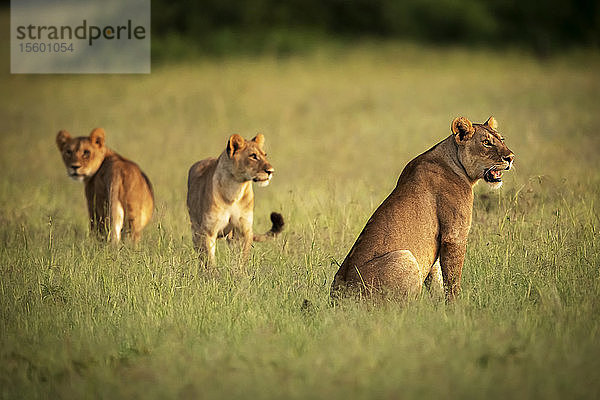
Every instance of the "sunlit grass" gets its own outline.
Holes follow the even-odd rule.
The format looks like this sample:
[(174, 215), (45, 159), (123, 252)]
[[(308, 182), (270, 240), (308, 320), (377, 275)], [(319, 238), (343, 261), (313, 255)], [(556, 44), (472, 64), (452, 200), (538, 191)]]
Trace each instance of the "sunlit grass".
[[(0, 391), (3, 398), (59, 397), (382, 398), (597, 398), (600, 394), (596, 371), (600, 370), (598, 236), (600, 88), (597, 56), (558, 59), (541, 63), (519, 54), (456, 50), (424, 50), (409, 46), (362, 46), (345, 52), (329, 50), (302, 57), (207, 61), (154, 68), (150, 76), (1, 76), (4, 95), (0, 101), (0, 166), (4, 174), (0, 186)], [(506, 174), (504, 187), (497, 192), (478, 185), (461, 298), (451, 306), (436, 304), (425, 294), (411, 305), (351, 303), (330, 308), (328, 294), (331, 279), (370, 214), (394, 186), (401, 169), (411, 159), (448, 135), (450, 120), (460, 114), (479, 122), (494, 114), (516, 157), (516, 169)], [(219, 271), (209, 275), (197, 269), (185, 205), (187, 169), (194, 161), (221, 153), (228, 135), (235, 132), (249, 138), (262, 131), (276, 174), (269, 188), (256, 188), (255, 226), (258, 231), (268, 230), (268, 213), (275, 209), (286, 216), (286, 231), (278, 240), (255, 245), (249, 266), (240, 265), (224, 243), (218, 248)], [(107, 247), (88, 236), (83, 187), (67, 178), (53, 139), (60, 128), (83, 136), (99, 125), (107, 131), (107, 145), (137, 162), (152, 180), (156, 193), (156, 213), (139, 246)], [(312, 307), (302, 309), (303, 299), (310, 300)]]

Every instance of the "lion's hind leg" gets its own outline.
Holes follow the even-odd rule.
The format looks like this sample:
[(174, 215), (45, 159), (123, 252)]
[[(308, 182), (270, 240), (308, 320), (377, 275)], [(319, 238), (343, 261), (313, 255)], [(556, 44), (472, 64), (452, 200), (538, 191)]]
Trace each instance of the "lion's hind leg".
[(127, 205), (125, 222), (124, 226), (127, 237), (135, 244), (139, 243), (142, 236), (142, 231), (149, 221), (152, 214), (152, 209), (146, 206), (140, 206), (136, 204), (129, 203)]
[(141, 236), (141, 232), (143, 228), (142, 222), (139, 217), (128, 217), (127, 221), (126, 228), (127, 235), (131, 241), (135, 244), (139, 243)]
[(418, 264), (413, 254), (407, 250), (399, 250), (390, 252), (371, 260), (359, 267), (349, 267), (346, 277), (346, 282), (352, 282), (354, 286), (360, 286), (363, 293), (368, 294), (375, 292), (382, 292), (405, 298), (410, 298), (415, 297), (420, 293), (423, 282), (423, 278)]

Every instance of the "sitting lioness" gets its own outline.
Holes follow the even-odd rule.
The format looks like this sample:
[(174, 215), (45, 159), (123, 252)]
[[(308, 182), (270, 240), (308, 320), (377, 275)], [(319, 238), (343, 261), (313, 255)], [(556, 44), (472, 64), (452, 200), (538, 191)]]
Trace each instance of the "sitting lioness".
[(253, 219), (254, 197), (252, 182), (256, 182), (260, 186), (267, 186), (275, 170), (267, 160), (263, 147), (265, 137), (261, 134), (248, 141), (235, 133), (228, 140), (225, 149), (217, 159), (211, 158), (197, 162), (189, 169), (188, 180), (187, 205), (191, 223), (194, 246), (210, 264), (214, 264), (216, 240), (219, 237), (242, 240), (243, 256), (247, 258), (253, 241), (262, 241), (275, 236), (283, 230), (283, 217), (277, 213), (271, 213), (272, 229), (263, 235), (253, 235)]
[(466, 118), (460, 117), (453, 120), (451, 127), (452, 135), (409, 162), (402, 172), (394, 190), (372, 215), (336, 274), (332, 286), (332, 296), (336, 298), (341, 288), (367, 294), (384, 291), (408, 298), (419, 293), (424, 282), (439, 281), (440, 267), (447, 302), (453, 300), (459, 291), (468, 233), (471, 225), (473, 198), (473, 187), (480, 178), (497, 188), (501, 185), (502, 171), (510, 169), (515, 155), (504, 143), (504, 138), (497, 132), (497, 123), (492, 116), (483, 124), (473, 124)]
[(100, 238), (107, 238), (115, 243), (121, 239), (122, 231), (129, 235), (134, 242), (138, 242), (141, 236), (141, 232), (152, 216), (154, 203), (152, 186), (148, 178), (135, 163), (124, 158), (105, 146), (105, 133), (103, 129), (95, 128), (88, 137), (79, 137), (73, 138), (66, 130), (61, 130), (56, 137), (56, 141), (66, 167), (68, 176), (85, 184), (85, 191), (92, 232), (99, 234)]

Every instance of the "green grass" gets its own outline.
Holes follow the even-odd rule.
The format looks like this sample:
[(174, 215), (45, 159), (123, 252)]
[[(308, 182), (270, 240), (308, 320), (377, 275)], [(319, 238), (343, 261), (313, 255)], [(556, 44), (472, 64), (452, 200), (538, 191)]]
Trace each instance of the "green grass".
[[(573, 54), (541, 63), (521, 54), (506, 52), (421, 49), (406, 45), (372, 45), (342, 51), (326, 50), (280, 60), (272, 58), (209, 60), (158, 67), (149, 76), (1, 76), (0, 125), (0, 329), (0, 397), (5, 398), (489, 398), (598, 398), (600, 394), (600, 257), (599, 253), (600, 145), (600, 60), (596, 54)], [(451, 120), (460, 114), (479, 122), (494, 114), (516, 157), (516, 168), (505, 175), (505, 186), (497, 192), (477, 185), (473, 222), (464, 269), (461, 297), (453, 305), (435, 304), (426, 293), (411, 304), (353, 302), (330, 308), (328, 292), (334, 273), (373, 210), (391, 191), (402, 168), (411, 159), (448, 135)], [(277, 171), (270, 187), (256, 189), (255, 230), (266, 231), (270, 210), (283, 212), (288, 225), (277, 241), (255, 244), (250, 264), (241, 266), (223, 242), (218, 249), (219, 273), (209, 275), (197, 268), (185, 205), (187, 169), (194, 161), (219, 154), (233, 131), (250, 138), (259, 131), (265, 133), (269, 157)], [(83, 186), (67, 178), (54, 140), (59, 129), (86, 136), (97, 125), (106, 128), (108, 145), (139, 163), (155, 185), (157, 211), (138, 248), (104, 246), (88, 235)], [(301, 308), (304, 298), (313, 304), (307, 311)]]

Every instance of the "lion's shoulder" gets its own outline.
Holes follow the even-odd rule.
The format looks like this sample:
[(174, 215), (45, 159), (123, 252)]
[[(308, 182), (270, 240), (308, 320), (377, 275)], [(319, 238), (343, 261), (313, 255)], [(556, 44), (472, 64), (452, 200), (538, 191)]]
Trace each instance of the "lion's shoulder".
[(124, 176), (141, 175), (142, 173), (140, 167), (134, 162), (126, 158), (111, 150), (107, 149), (106, 153), (102, 159), (101, 165), (98, 171), (98, 174), (109, 176)]
[(190, 168), (188, 174), (188, 185), (191, 185), (195, 181), (205, 178), (213, 174), (217, 167), (217, 158), (208, 158), (199, 161), (193, 164)]

